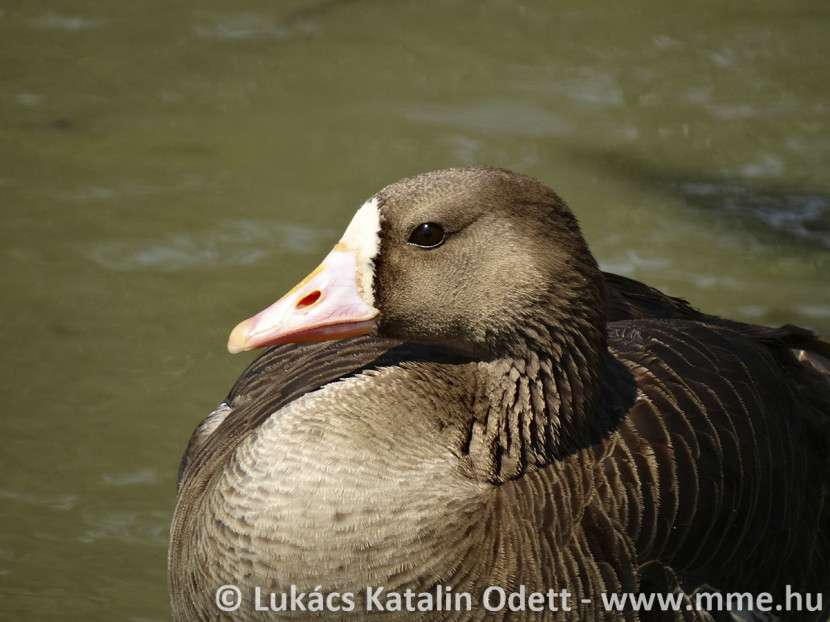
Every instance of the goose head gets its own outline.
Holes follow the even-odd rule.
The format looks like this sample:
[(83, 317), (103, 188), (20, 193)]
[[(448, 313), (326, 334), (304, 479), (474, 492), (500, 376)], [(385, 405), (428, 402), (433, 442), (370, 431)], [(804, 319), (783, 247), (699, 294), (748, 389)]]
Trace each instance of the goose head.
[(445, 347), (475, 358), (486, 359), (512, 354), (528, 347), (554, 347), (558, 335), (571, 335), (598, 352), (604, 348), (604, 310), (602, 275), (567, 204), (552, 190), (533, 178), (497, 168), (473, 167), (430, 172), (396, 182), (377, 193), (358, 210), (339, 242), (315, 270), (271, 306), (238, 325), (229, 337), (228, 350), (237, 352), (291, 342), (328, 340), (366, 334)]

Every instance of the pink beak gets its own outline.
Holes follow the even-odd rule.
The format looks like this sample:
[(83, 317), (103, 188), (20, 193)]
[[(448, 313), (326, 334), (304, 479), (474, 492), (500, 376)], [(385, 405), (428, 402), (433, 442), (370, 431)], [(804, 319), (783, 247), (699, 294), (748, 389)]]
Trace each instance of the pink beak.
[(347, 250), (333, 250), (318, 267), (273, 305), (237, 325), (231, 333), (228, 343), (228, 350), (233, 353), (293, 342), (333, 340), (370, 333), (376, 325), (378, 310), (364, 300), (358, 282), (356, 252)]

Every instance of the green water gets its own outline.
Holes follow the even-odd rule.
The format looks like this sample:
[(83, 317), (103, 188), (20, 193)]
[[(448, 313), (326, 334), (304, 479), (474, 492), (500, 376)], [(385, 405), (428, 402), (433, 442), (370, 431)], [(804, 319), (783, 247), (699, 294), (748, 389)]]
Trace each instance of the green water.
[(447, 166), (490, 162), (546, 180), (570, 201), (601, 264), (688, 298), (706, 311), (764, 323), (798, 323), (830, 336), (830, 6), (823, 0), (661, 2), (353, 1), (126, 2), (0, 1), (0, 258), (3, 436), (0, 465), (0, 620), (167, 620), (166, 547), (178, 459), (194, 426), (219, 402), (252, 355), (231, 357), (224, 347), (233, 325), (273, 301), (318, 263), (364, 198), (398, 177)]

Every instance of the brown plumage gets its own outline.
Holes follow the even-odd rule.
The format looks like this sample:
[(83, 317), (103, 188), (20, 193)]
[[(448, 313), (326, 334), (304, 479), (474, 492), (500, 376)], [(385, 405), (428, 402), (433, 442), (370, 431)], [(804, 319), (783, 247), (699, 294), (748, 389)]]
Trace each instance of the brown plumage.
[[(282, 345), (267, 351), (240, 377), (227, 399), (195, 432), (183, 460), (170, 548), (170, 583), (176, 620), (332, 619), (679, 620), (731, 619), (726, 613), (697, 611), (691, 606), (698, 591), (769, 593), (781, 604), (786, 590), (814, 594), (830, 591), (830, 376), (825, 372), (830, 345), (799, 327), (766, 328), (714, 318), (639, 282), (599, 271), (566, 204), (542, 183), (508, 171), (481, 167), (429, 173), (393, 184), (376, 195), (380, 226), (370, 300), (378, 312), (371, 334), (336, 341)], [(365, 611), (368, 585), (392, 591), (471, 593), (472, 611)], [(298, 592), (354, 593), (354, 612), (256, 612), (253, 592), (289, 594), (293, 585)], [(512, 592), (568, 591), (570, 611), (485, 611), (480, 596), (491, 585)], [(600, 594), (675, 593), (685, 598), (679, 611), (605, 611)], [(214, 602), (216, 589), (228, 583), (242, 587), (241, 607), (223, 613)], [(427, 247), (411, 243), (421, 223), (438, 224), (442, 242)], [(795, 621), (827, 618), (829, 593), (818, 611), (784, 614)]]

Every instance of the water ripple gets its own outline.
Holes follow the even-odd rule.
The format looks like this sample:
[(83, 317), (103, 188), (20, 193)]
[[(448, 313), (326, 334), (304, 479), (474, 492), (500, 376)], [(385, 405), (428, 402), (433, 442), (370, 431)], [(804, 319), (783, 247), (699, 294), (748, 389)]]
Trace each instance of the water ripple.
[(48, 507), (56, 509), (70, 509), (75, 506), (80, 496), (73, 494), (57, 494), (53, 495), (47, 494), (37, 494), (6, 489), (0, 491), (0, 499), (24, 503), (30, 505)]
[(264, 37), (279, 39), (286, 39), (296, 35), (303, 35), (313, 33), (317, 28), (314, 23), (304, 20), (298, 20), (289, 25), (280, 22), (271, 18), (253, 13), (244, 12), (231, 15), (212, 13), (203, 13), (199, 23), (193, 25), (193, 30), (198, 36), (209, 39), (240, 40)]
[(468, 105), (456, 105), (423, 104), (411, 106), (405, 116), (411, 121), (428, 125), (445, 126), (457, 130), (461, 128), (471, 130), (495, 132), (519, 136), (562, 136), (572, 132), (572, 128), (562, 119), (555, 116), (541, 107), (520, 99), (507, 99), (498, 98)]
[(161, 239), (145, 239), (101, 242), (83, 250), (87, 257), (104, 268), (116, 271), (138, 271), (143, 270), (174, 271), (193, 269), (209, 269), (250, 264), (265, 258), (276, 249), (292, 253), (305, 254), (319, 253), (325, 244), (333, 243), (337, 232), (332, 230), (320, 230), (282, 222), (258, 220), (237, 220), (225, 222), (211, 229), (190, 233), (169, 234)]
[(821, 194), (789, 194), (775, 195), (756, 191), (734, 183), (687, 183), (681, 185), (681, 191), (689, 197), (703, 200), (727, 212), (751, 220), (759, 221), (771, 229), (830, 247), (830, 196)]
[(63, 30), (74, 31), (87, 30), (95, 28), (102, 24), (103, 20), (76, 16), (61, 15), (51, 12), (40, 16), (30, 22), (32, 27), (40, 29)]
[(88, 544), (104, 540), (116, 540), (120, 542), (135, 543), (163, 547), (167, 546), (169, 535), (169, 515), (163, 511), (152, 510), (139, 513), (135, 512), (119, 511), (109, 512), (89, 519), (90, 525), (83, 534), (78, 537), (80, 541)]
[(120, 486), (122, 485), (151, 484), (156, 481), (157, 474), (155, 470), (150, 468), (143, 468), (134, 472), (124, 473), (103, 473), (103, 479), (108, 483)]

